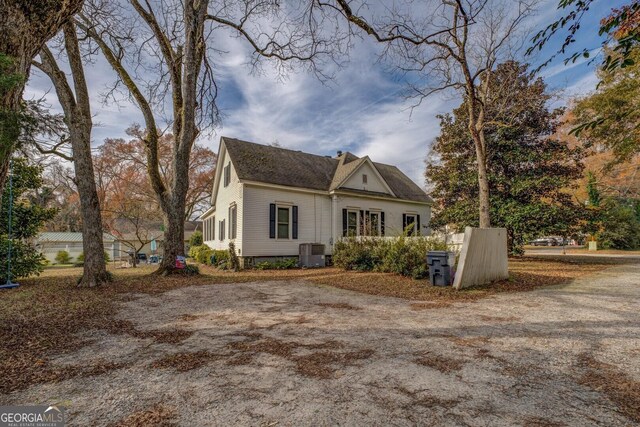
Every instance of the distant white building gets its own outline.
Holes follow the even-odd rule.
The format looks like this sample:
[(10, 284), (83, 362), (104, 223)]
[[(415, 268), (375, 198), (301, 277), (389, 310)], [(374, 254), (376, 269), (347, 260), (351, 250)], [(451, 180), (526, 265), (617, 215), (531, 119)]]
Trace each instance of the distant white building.
[[(43, 253), (46, 259), (55, 264), (55, 258), (59, 251), (67, 251), (72, 258), (72, 262), (76, 261), (78, 256), (83, 252), (83, 240), (81, 232), (44, 232), (39, 234), (35, 242), (36, 248)], [(116, 259), (121, 256), (120, 243), (114, 236), (104, 233), (103, 238), (104, 248), (110, 259)]]
[(261, 258), (298, 256), (300, 243), (319, 243), (325, 245), (325, 255), (331, 255), (334, 242), (346, 236), (398, 236), (407, 228), (414, 235), (425, 234), (430, 219), (432, 200), (422, 189), (396, 167), (371, 161), (368, 156), (360, 158), (348, 152), (338, 152), (338, 157), (323, 156), (222, 137), (218, 154), (218, 165), (211, 198), (212, 207), (202, 216), (205, 243), (213, 249), (228, 249), (229, 241), (234, 241), (238, 253), (245, 265), (250, 265)]

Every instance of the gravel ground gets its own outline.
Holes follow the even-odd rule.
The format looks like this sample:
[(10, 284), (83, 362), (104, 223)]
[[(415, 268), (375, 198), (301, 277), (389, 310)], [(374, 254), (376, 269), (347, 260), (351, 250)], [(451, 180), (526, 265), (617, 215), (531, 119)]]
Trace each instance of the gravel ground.
[(436, 308), (392, 298), (371, 296), (297, 281), (198, 286), (179, 289), (158, 295), (132, 295), (121, 306), (117, 316), (141, 331), (157, 330), (176, 331), (176, 340), (114, 335), (102, 330), (87, 331), (88, 345), (56, 359), (58, 365), (73, 365), (113, 361), (115, 368), (99, 376), (79, 377), (57, 383), (37, 385), (23, 391), (0, 397), (2, 404), (59, 403), (69, 408), (70, 425), (106, 425), (110, 424), (203, 426), (234, 425), (297, 426), (302, 425), (448, 425), (535, 426), (636, 425), (637, 401), (626, 406), (619, 390), (594, 385), (587, 377), (602, 362), (612, 388), (623, 383), (632, 388), (640, 383), (640, 264), (617, 266), (567, 285), (524, 293), (502, 294), (475, 302)]

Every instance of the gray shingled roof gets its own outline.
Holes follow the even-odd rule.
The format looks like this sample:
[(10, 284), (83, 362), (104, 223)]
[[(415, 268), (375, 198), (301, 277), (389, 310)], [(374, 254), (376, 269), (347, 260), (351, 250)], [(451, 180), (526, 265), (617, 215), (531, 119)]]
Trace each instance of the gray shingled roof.
[[(336, 189), (336, 185), (346, 178), (364, 159), (359, 158), (351, 153), (343, 153), (339, 159), (271, 146), (263, 145), (226, 137), (222, 137), (230, 158), (240, 180), (261, 182), (286, 186), (328, 191)], [(399, 199), (423, 202), (431, 202), (429, 196), (416, 184), (396, 167), (389, 165), (373, 162), (373, 164), (391, 189)], [(371, 192), (372, 196), (380, 194)]]
[[(37, 238), (38, 242), (62, 242), (66, 243), (77, 242), (81, 242), (83, 241), (81, 232), (41, 232)], [(116, 240), (115, 237), (107, 233), (103, 233), (103, 241), (108, 242), (112, 242)]]

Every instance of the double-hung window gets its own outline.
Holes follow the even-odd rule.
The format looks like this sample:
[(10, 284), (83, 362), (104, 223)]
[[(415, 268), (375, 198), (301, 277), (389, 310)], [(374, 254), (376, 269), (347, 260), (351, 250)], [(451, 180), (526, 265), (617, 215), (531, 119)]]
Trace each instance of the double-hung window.
[(403, 231), (407, 233), (408, 236), (415, 236), (420, 234), (419, 229), (420, 231), (420, 216), (416, 214), (412, 213), (403, 214)]
[(231, 239), (235, 239), (237, 235), (237, 207), (235, 204), (229, 207), (229, 238)]
[(290, 207), (282, 207), (278, 206), (277, 211), (277, 239), (289, 239), (290, 235)]
[(226, 220), (223, 220), (219, 221), (219, 239), (220, 241), (224, 241), (225, 239), (225, 224)]
[(298, 213), (299, 209), (297, 205), (271, 203), (269, 206), (269, 237), (273, 239), (280, 239), (284, 240), (289, 239), (298, 239)]
[(347, 236), (349, 237), (353, 237), (358, 235), (358, 211), (353, 211), (349, 210), (348, 212), (347, 210)]
[(342, 232), (343, 237), (368, 236), (385, 236), (384, 228), (385, 216), (384, 212), (377, 210), (373, 211), (363, 210), (355, 208), (344, 208), (342, 213), (343, 233)]
[(367, 231), (370, 236), (379, 236), (380, 234), (380, 212), (369, 212)]

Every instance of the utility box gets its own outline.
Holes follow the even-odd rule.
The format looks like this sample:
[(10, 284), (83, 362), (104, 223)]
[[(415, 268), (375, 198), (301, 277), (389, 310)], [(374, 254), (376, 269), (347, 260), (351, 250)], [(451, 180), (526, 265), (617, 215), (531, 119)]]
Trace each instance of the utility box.
[(455, 264), (455, 260), (456, 256), (455, 252), (443, 251), (429, 251), (427, 254), (427, 262), (429, 273), (429, 278), (432, 285), (439, 286), (451, 286), (453, 279), (453, 275)]
[(299, 263), (300, 267), (304, 267), (308, 268), (313, 267), (325, 267), (326, 265), (325, 248), (324, 244), (311, 243), (299, 244)]
[(597, 246), (597, 242), (595, 241), (589, 241), (588, 244), (588, 250), (591, 251), (596, 251), (598, 250)]

